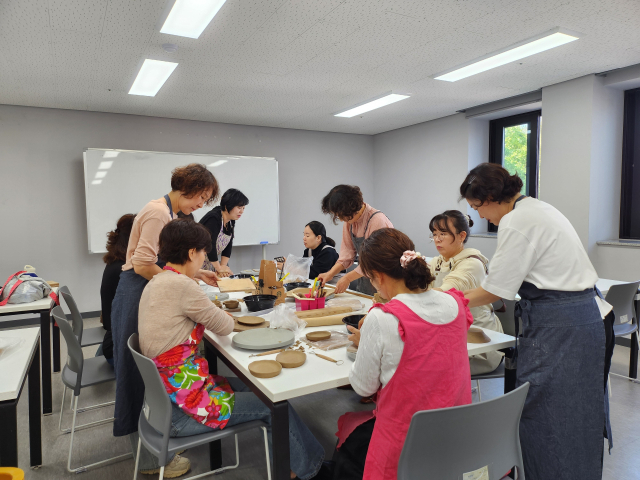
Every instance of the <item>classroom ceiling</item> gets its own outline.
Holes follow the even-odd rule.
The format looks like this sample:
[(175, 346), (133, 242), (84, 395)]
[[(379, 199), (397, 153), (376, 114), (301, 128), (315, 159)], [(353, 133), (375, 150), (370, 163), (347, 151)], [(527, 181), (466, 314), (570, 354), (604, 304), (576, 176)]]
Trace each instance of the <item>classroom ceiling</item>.
[[(585, 75), (640, 63), (640, 0), (337, 0), (228, 0), (198, 40), (159, 34), (161, 17), (170, 0), (0, 0), (0, 104), (9, 104), (142, 115), (252, 125), (350, 133), (375, 134), (453, 114), (459, 110), (538, 89)], [(580, 40), (454, 83), (432, 80), (430, 76), (559, 26), (582, 33)], [(132, 96), (127, 93), (144, 58), (179, 62), (178, 67), (155, 97)], [(389, 91), (412, 94), (411, 98), (355, 118), (338, 118), (331, 115)], [(179, 46), (176, 53), (166, 53), (161, 46), (169, 42)]]

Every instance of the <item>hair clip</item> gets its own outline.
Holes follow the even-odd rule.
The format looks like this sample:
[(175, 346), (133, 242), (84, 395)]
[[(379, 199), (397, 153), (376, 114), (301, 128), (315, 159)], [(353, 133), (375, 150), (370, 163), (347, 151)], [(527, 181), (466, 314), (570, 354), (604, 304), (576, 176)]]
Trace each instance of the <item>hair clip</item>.
[(476, 177), (474, 174), (469, 180), (467, 184), (468, 185), (470, 185), (476, 178)]

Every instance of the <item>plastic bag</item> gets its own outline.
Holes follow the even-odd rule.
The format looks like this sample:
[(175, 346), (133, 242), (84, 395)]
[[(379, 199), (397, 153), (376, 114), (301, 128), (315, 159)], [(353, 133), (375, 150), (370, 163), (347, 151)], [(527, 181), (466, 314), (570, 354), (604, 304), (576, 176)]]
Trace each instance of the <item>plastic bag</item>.
[(282, 304), (276, 306), (272, 314), (270, 321), (270, 328), (284, 328), (293, 331), (297, 339), (303, 332), (307, 324), (305, 320), (299, 318), (296, 314), (294, 309), (282, 303)]
[(305, 282), (309, 277), (310, 268), (313, 261), (313, 257), (299, 257), (289, 254), (284, 265), (284, 275), (288, 275), (285, 283), (296, 282)]
[(326, 301), (326, 307), (351, 307), (353, 312), (358, 312), (364, 308), (364, 304), (358, 300), (354, 298), (342, 297), (336, 297)]
[(52, 290), (46, 281), (39, 277), (34, 273), (29, 273), (21, 271), (11, 275), (2, 288), (0, 288), (0, 305), (11, 304), (30, 303), (44, 298), (50, 295)]

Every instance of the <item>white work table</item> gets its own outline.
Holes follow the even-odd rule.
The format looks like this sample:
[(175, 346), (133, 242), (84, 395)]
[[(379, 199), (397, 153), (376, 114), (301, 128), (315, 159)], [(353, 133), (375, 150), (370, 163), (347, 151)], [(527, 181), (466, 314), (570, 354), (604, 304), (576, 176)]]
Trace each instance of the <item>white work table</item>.
[(3, 350), (0, 360), (0, 465), (10, 467), (18, 467), (18, 442), (17, 407), (25, 381), (28, 375), (30, 458), (31, 467), (42, 465), (41, 432), (41, 419), (40, 402), (41, 398), (40, 383), (40, 327), (6, 330), (0, 330), (0, 339), (4, 342), (9, 341), (18, 343)]

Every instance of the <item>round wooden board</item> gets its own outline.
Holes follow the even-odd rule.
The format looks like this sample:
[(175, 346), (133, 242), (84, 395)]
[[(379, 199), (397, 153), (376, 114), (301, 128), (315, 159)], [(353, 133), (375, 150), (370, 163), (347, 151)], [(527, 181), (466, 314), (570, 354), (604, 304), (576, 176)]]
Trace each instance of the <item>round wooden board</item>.
[(283, 368), (295, 368), (299, 367), (305, 363), (306, 359), (306, 353), (298, 351), (293, 351), (289, 350), (284, 352), (279, 353), (276, 357), (276, 361), (281, 364)]
[(269, 321), (265, 321), (265, 322), (259, 325), (251, 326), (247, 325), (243, 325), (237, 322), (238, 317), (234, 317), (234, 332), (241, 332), (254, 329), (262, 329), (267, 328), (271, 325)]
[(271, 378), (279, 375), (282, 369), (282, 365), (278, 362), (274, 360), (260, 360), (250, 363), (248, 366), (250, 373), (254, 376), (258, 378)]
[(265, 319), (261, 317), (251, 316), (239, 316), (241, 317), (236, 317), (239, 323), (249, 326), (255, 326), (260, 325), (265, 322)]
[(311, 332), (307, 334), (306, 335), (307, 340), (312, 341), (317, 341), (326, 340), (330, 338), (331, 336), (331, 332), (327, 331), (318, 331), (314, 332)]
[(467, 343), (478, 344), (488, 343), (491, 341), (484, 331), (479, 328), (471, 326), (467, 333)]

